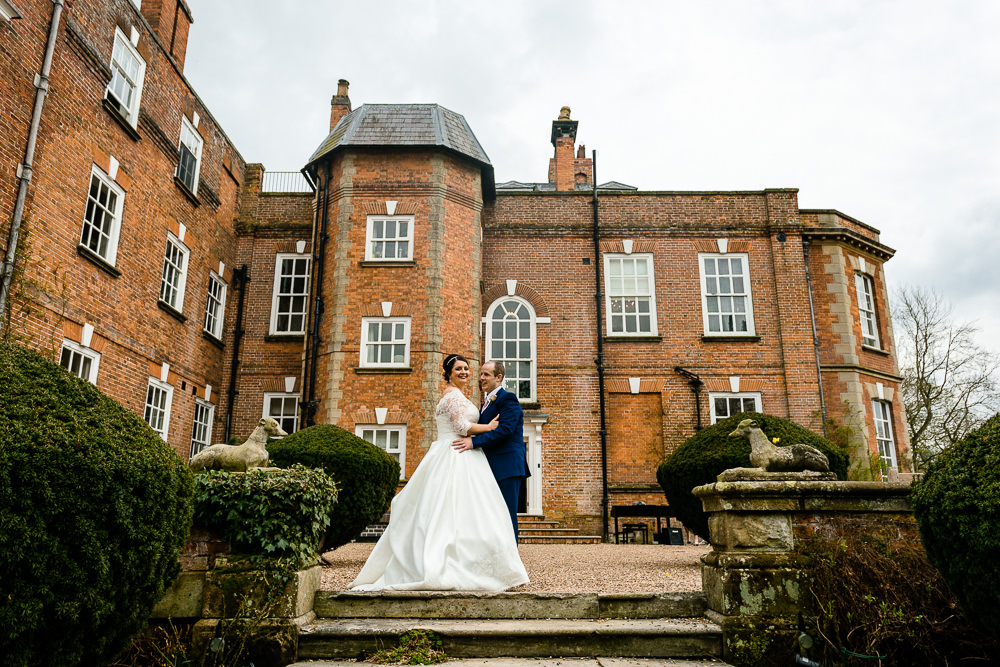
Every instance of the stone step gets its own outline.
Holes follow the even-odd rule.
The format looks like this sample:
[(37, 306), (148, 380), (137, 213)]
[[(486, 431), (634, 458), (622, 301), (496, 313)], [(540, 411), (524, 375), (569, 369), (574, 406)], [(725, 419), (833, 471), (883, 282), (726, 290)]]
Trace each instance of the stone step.
[[(511, 658), (499, 657), (497, 658), (448, 659), (448, 667), (732, 667), (716, 658), (701, 659), (639, 658), (604, 657), (600, 658), (576, 658), (571, 661), (561, 658)], [(352, 659), (344, 661), (336, 660), (323, 660), (293, 663), (287, 667), (374, 667), (378, 663), (358, 662)]]
[(575, 536), (579, 534), (579, 529), (564, 528), (556, 527), (520, 527), (519, 531), (520, 535), (535, 535), (539, 536), (550, 535), (558, 535)]
[(720, 626), (703, 619), (578, 620), (563, 619), (479, 620), (377, 619), (358, 619), (324, 619), (302, 626), (299, 636), (298, 659), (321, 659), (354, 658), (365, 652), (373, 652), (398, 643), (399, 636), (413, 629), (431, 630), (441, 639), (443, 651), (451, 658), (489, 658), (499, 656), (522, 658), (559, 656), (592, 658), (602, 656), (676, 658), (721, 656), (722, 633)]
[(519, 538), (519, 544), (600, 544), (602, 541), (600, 536), (562, 535), (524, 535)]
[(314, 610), (317, 618), (384, 618), (491, 619), (619, 619), (702, 618), (707, 604), (703, 593), (625, 593), (609, 594), (587, 593), (530, 593), (508, 592), (492, 593), (404, 591), (357, 592), (352, 591), (317, 591), (314, 601)]
[(547, 527), (548, 528), (555, 528), (559, 527), (559, 522), (555, 521), (519, 521), (519, 530)]

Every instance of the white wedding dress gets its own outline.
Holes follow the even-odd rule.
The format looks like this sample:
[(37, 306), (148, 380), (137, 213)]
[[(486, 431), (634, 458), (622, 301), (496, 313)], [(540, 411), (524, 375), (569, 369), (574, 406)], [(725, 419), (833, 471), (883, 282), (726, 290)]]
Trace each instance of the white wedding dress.
[(352, 590), (432, 590), (499, 591), (526, 583), (530, 580), (518, 554), (509, 512), (483, 452), (480, 448), (457, 453), (450, 443), (467, 432), (469, 425), (478, 421), (479, 411), (458, 389), (446, 392), (436, 407), (437, 437), (403, 489), (392, 499), (390, 522), (358, 576), (348, 587)]

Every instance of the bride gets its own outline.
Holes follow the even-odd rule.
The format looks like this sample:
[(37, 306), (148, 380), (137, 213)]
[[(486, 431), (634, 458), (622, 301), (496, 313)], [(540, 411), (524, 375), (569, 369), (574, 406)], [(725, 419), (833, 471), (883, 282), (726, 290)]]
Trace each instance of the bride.
[(498, 427), (496, 418), (488, 424), (478, 424), (479, 410), (465, 396), (471, 373), (467, 358), (452, 353), (443, 362), (443, 375), (448, 384), (436, 408), (437, 437), (404, 487), (391, 502), (390, 522), (358, 576), (348, 587), (353, 590), (438, 590), (499, 591), (526, 583), (529, 579), (518, 553), (508, 510), (482, 449), (458, 452), (449, 445), (457, 437), (488, 432)]

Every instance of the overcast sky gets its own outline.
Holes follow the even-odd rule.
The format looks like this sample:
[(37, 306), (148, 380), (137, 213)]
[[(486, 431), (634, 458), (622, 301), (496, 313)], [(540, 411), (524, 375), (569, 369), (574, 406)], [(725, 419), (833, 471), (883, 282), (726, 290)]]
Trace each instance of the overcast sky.
[(834, 208), (881, 230), (881, 241), (898, 252), (885, 268), (891, 289), (901, 284), (935, 287), (955, 305), (958, 320), (977, 320), (983, 345), (1000, 352), (1000, 1), (883, 0), (810, 2), (803, 0), (610, 2), (606, 0), (477, 2), (466, 0), (335, 2), (316, 0), (188, 0), (193, 16), (185, 74), (246, 160), (275, 171), (298, 170), (329, 131), (329, 104), (339, 78), (348, 79), (354, 109), (365, 103), (437, 103), (464, 115), (495, 167), (496, 180), (546, 181), (551, 122), (565, 104), (579, 123), (578, 142), (598, 151), (598, 181), (618, 180), (645, 190), (715, 190), (798, 187), (800, 208)]

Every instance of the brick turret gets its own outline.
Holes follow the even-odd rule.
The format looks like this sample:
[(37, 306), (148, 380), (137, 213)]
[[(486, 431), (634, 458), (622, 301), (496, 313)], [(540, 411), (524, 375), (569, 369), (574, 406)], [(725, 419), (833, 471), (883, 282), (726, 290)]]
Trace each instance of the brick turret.
[(351, 112), (351, 103), (348, 94), (349, 82), (344, 79), (339, 79), (337, 93), (333, 97), (331, 101), (331, 106), (330, 129), (332, 131), (339, 121), (346, 115)]
[(551, 141), (555, 150), (554, 156), (550, 161), (548, 173), (548, 182), (556, 184), (556, 190), (574, 190), (577, 184), (590, 184), (593, 178), (593, 167), (592, 160), (585, 158), (585, 146), (581, 145), (574, 159), (574, 151), (578, 122), (570, 119), (570, 109), (567, 105), (561, 109), (558, 119), (553, 121), (552, 128)]

